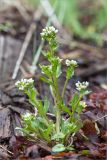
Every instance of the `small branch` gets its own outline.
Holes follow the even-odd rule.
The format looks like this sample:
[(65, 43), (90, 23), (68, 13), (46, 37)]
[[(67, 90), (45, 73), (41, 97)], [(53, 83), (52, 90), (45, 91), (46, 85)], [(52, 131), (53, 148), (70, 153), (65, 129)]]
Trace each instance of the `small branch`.
[(31, 39), (33, 33), (36, 28), (36, 26), (33, 22), (33, 25), (32, 23), (29, 29), (29, 31), (28, 31), (23, 44), (21, 49), (19, 57), (16, 63), (16, 64), (12, 77), (12, 79), (15, 79), (19, 70), (21, 64), (24, 57), (26, 51)]
[(45, 41), (41, 41), (41, 42), (34, 57), (34, 59), (31, 66), (30, 67), (30, 73), (34, 74), (35, 70), (36, 70), (37, 66), (36, 66), (40, 56), (42, 48), (43, 48), (44, 42)]
[(107, 117), (107, 115), (105, 115), (93, 121), (96, 122), (106, 117)]
[(4, 47), (5, 43), (3, 42), (5, 42), (5, 38), (2, 36), (0, 36), (0, 68), (2, 68), (2, 65), (3, 61), (2, 60), (4, 51)]
[(1, 145), (0, 144), (0, 148), (1, 148), (5, 151), (12, 155), (14, 154), (12, 152), (8, 150), (4, 147)]
[(29, 14), (28, 14), (26, 10), (20, 1), (13, 1), (14, 3), (13, 4), (18, 10), (20, 14), (23, 18), (25, 21), (29, 21), (31, 19)]
[(39, 19), (41, 17), (42, 13), (41, 9), (40, 11), (40, 6), (38, 9), (34, 14), (34, 19), (33, 17), (34, 22), (31, 24), (29, 29), (27, 33), (23, 44), (20, 52), (19, 57), (16, 63), (16, 64), (12, 77), (12, 79), (16, 79), (20, 66), (24, 57), (28, 46), (32, 37), (32, 35), (36, 28), (35, 20)]

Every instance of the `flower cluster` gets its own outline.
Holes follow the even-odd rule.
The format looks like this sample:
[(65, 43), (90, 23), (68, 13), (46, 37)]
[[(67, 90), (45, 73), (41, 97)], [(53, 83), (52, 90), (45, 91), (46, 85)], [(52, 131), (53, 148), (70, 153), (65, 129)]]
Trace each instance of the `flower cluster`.
[(58, 56), (57, 58), (58, 62), (61, 63), (63, 59), (60, 59)]
[(26, 113), (22, 115), (22, 118), (25, 120), (29, 120), (33, 117), (36, 117), (38, 112), (37, 108), (35, 108), (35, 113), (34, 114), (29, 112), (26, 112)]
[(79, 82), (79, 80), (76, 84), (76, 89), (79, 91), (85, 90), (89, 85), (89, 82), (85, 81), (87, 82)]
[(87, 102), (81, 101), (80, 100), (79, 105), (83, 107), (81, 108), (85, 108), (87, 106), (86, 103)]
[(59, 31), (52, 26), (50, 26), (45, 28), (42, 30), (42, 31), (41, 35), (42, 39), (47, 40), (54, 39), (56, 37), (56, 33)]
[(52, 58), (54, 57), (50, 58), (50, 62), (53, 64), (57, 65), (61, 63), (63, 59), (59, 59), (61, 58), (54, 56), (56, 57)]
[(46, 65), (48, 66), (44, 65), (40, 65), (41, 70), (42, 69), (41, 73), (43, 74), (47, 74), (47, 75), (51, 74), (52, 69), (52, 65)]
[(77, 66), (77, 62), (74, 60), (69, 60), (67, 59), (65, 63), (66, 63), (67, 66), (71, 66), (76, 67)]
[(34, 81), (31, 77), (30, 79), (21, 79), (21, 80), (16, 82), (15, 85), (15, 86), (19, 88), (19, 90), (23, 90), (22, 91), (26, 89), (28, 87), (32, 85)]
[(23, 113), (22, 118), (26, 120), (30, 119), (30, 118), (32, 114), (28, 112), (24, 114)]

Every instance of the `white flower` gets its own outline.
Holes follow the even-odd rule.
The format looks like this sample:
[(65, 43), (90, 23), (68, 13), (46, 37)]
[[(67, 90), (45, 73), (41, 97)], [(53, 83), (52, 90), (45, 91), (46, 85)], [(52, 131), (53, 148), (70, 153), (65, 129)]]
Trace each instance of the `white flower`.
[(23, 119), (26, 119), (24, 120), (29, 119), (30, 119), (31, 115), (32, 114), (28, 112), (22, 115)]
[(76, 84), (76, 89), (79, 91), (86, 89), (89, 85), (89, 82), (85, 81), (87, 82), (79, 82), (79, 80)]
[(66, 63), (67, 66), (70, 66), (70, 60), (67, 59), (65, 63)]
[(57, 58), (58, 62), (61, 63), (63, 59), (60, 59), (58, 56)]
[(15, 86), (18, 86), (20, 83), (19, 79), (15, 84)]
[(50, 26), (48, 27), (47, 27), (42, 30), (41, 36), (44, 40), (44, 38), (49, 38), (54, 35), (55, 36), (58, 31), (58, 30), (53, 27), (54, 26)]
[(80, 100), (79, 105), (82, 106), (84, 108), (87, 106), (86, 103), (87, 102), (81, 101)]
[(67, 66), (72, 66), (76, 67), (77, 66), (77, 62), (74, 60), (69, 60), (67, 59), (65, 63), (66, 63)]
[(52, 69), (52, 65), (46, 65), (48, 66), (43, 65), (41, 66), (40, 66), (42, 70), (41, 73), (44, 74), (51, 73)]
[(21, 79), (20, 81), (18, 80), (15, 84), (15, 86), (19, 88), (19, 90), (23, 90), (28, 86), (33, 84), (34, 80), (31, 78), (29, 79)]
[(27, 80), (27, 82), (32, 83), (35, 81), (31, 78)]
[(24, 90), (24, 86), (20, 86), (19, 89), (20, 90)]

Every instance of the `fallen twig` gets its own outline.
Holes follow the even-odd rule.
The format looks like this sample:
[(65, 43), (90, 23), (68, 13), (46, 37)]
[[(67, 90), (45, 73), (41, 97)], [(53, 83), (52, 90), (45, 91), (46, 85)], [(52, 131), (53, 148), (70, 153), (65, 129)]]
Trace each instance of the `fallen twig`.
[(105, 115), (93, 121), (96, 122), (106, 117), (107, 117), (107, 115)]
[(2, 62), (3, 54), (4, 46), (4, 42), (5, 40), (3, 36), (0, 36), (0, 69), (2, 66)]
[(12, 77), (12, 79), (15, 79), (17, 75), (19, 69), (23, 59), (26, 51), (31, 39), (32, 35), (36, 28), (35, 20), (39, 19), (41, 17), (42, 13), (42, 11), (40, 7), (38, 9), (34, 14), (34, 16), (32, 24), (31, 24), (27, 33), (23, 44), (20, 52), (18, 60), (17, 60), (16, 64)]
[(12, 155), (14, 154), (12, 152), (8, 150), (4, 147), (1, 145), (0, 144), (0, 148), (1, 148), (5, 151)]
[(30, 16), (27, 12), (23, 5), (22, 5), (20, 1), (14, 1), (13, 5), (17, 8), (20, 14), (23, 18), (24, 19), (27, 21), (31, 20), (30, 19)]

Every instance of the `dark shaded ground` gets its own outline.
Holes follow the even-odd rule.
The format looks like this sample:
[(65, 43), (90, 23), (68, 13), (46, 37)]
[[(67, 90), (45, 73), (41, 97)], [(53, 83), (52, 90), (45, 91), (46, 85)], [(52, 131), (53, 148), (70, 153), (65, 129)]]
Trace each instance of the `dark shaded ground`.
[[(32, 16), (30, 20), (26, 21), (19, 13), (17, 9), (12, 8), (7, 11), (0, 13), (0, 23), (4, 25), (7, 21), (12, 23), (12, 27), (11, 27), (6, 30), (2, 30), (0, 34), (0, 156), (2, 160), (12, 159), (23, 160), (39, 160), (43, 159), (46, 160), (50, 160), (53, 158), (49, 154), (48, 149), (45, 150), (39, 146), (39, 147), (34, 143), (29, 142), (22, 137), (18, 136), (18, 132), (14, 129), (17, 127), (21, 127), (20, 119), (20, 115), (28, 110), (33, 112), (33, 108), (28, 102), (27, 97), (17, 90), (14, 86), (15, 81), (12, 80), (12, 76), (14, 68), (20, 52), (25, 36), (28, 30), (30, 24), (32, 20)], [(60, 155), (56, 155), (59, 157), (63, 156), (68, 157), (72, 157), (68, 160), (105, 160), (106, 158), (107, 122), (107, 117), (103, 118), (107, 113), (107, 80), (106, 76), (107, 72), (107, 57), (106, 48), (100, 48), (76, 40), (68, 43), (65, 39), (64, 44), (59, 45), (59, 56), (64, 59), (68, 58), (77, 60), (79, 64), (79, 67), (76, 71), (76, 76), (73, 80), (69, 82), (65, 98), (68, 104), (71, 97), (72, 99), (72, 92), (74, 89), (74, 83), (76, 80), (86, 80), (90, 82), (90, 87), (92, 91), (91, 95), (85, 99), (87, 103), (87, 108), (81, 116), (84, 122), (84, 126), (80, 132), (76, 136), (74, 140), (74, 145), (77, 151), (67, 153), (63, 153)], [(32, 74), (29, 73), (28, 68), (29, 64), (31, 65), (33, 57), (33, 52), (35, 48), (36, 50), (41, 39), (38, 39), (40, 30), (45, 23), (47, 17), (43, 17), (36, 22), (37, 27), (35, 32), (30, 43), (18, 73), (17, 79), (19, 79), (23, 76), (27, 78), (32, 77)], [(33, 76), (33, 77), (35, 80), (35, 84), (40, 94), (40, 98), (46, 95), (52, 101), (47, 85), (46, 85), (39, 80), (40, 73), (39, 72), (39, 68)], [(43, 63), (46, 61), (44, 59), (41, 54), (39, 61)], [(82, 134), (83, 132), (89, 139), (87, 142), (83, 137)], [(60, 82), (60, 86), (62, 86), (64, 79), (64, 74)], [(95, 122), (97, 126), (97, 130), (95, 127)], [(44, 158), (39, 158), (41, 157), (48, 156)], [(63, 71), (65, 68), (63, 64)], [(89, 153), (87, 156), (87, 149)], [(29, 11), (29, 15), (32, 15), (30, 12)], [(52, 111), (52, 108), (49, 109)], [(36, 44), (34, 48), (34, 44)], [(73, 87), (73, 89), (70, 88)]]

